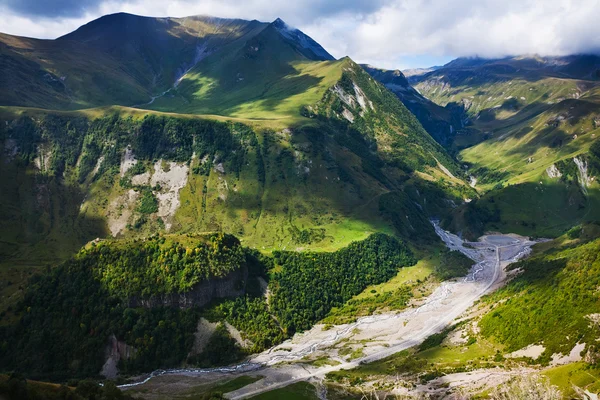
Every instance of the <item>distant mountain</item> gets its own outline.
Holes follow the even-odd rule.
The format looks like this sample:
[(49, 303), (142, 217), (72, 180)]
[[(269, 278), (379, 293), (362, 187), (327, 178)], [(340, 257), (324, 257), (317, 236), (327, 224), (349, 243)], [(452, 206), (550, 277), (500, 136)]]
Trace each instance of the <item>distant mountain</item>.
[(428, 133), (439, 143), (446, 147), (450, 147), (458, 130), (463, 129), (469, 121), (464, 112), (463, 108), (454, 104), (448, 104), (445, 108), (438, 105), (421, 95), (417, 90), (413, 88), (404, 74), (399, 70), (387, 70), (381, 69), (368, 65), (361, 65), (372, 77), (380, 82), (397, 96), (403, 103), (418, 119)]
[(402, 73), (406, 76), (409, 81), (415, 77), (420, 76), (438, 69), (442, 67), (440, 66), (432, 66), (434, 67), (422, 68), (415, 68), (402, 70)]
[(476, 236), (486, 230), (498, 230), (550, 236), (560, 235), (577, 223), (596, 220), (600, 217), (596, 211), (600, 206), (600, 196), (596, 177), (600, 175), (597, 145), (600, 132), (600, 55), (573, 55), (561, 57), (521, 56), (499, 59), (463, 58), (455, 60), (434, 71), (414, 78), (415, 89), (440, 106), (458, 104), (464, 109), (472, 124), (454, 138), (453, 148), (460, 150), (457, 158), (469, 168), (473, 184), (485, 195), (477, 202), (457, 209), (454, 229), (478, 225)]

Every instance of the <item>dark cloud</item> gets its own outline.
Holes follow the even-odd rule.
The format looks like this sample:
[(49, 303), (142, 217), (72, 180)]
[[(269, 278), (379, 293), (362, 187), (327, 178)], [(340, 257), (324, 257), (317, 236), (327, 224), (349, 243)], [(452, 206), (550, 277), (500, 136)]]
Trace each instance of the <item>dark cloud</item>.
[(101, 0), (2, 0), (5, 6), (17, 14), (24, 16), (41, 17), (51, 18), (60, 17), (78, 17), (83, 15), (87, 12), (92, 12), (96, 10), (103, 1)]

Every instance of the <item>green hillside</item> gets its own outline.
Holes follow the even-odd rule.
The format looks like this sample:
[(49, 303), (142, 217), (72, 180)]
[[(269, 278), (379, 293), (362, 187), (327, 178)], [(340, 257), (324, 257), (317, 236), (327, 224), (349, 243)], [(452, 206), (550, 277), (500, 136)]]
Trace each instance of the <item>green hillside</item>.
[[(131, 350), (113, 367), (127, 374), (183, 365), (208, 366), (231, 363), (252, 352), (263, 350), (302, 330), (306, 330), (370, 286), (384, 284), (428, 251), (438, 254), (442, 248), (429, 219), (449, 217), (453, 209), (478, 194), (467, 185), (460, 165), (433, 139), (400, 100), (349, 58), (336, 60), (309, 37), (278, 19), (272, 23), (195, 17), (181, 19), (140, 17), (120, 13), (98, 19), (55, 41), (21, 40), (37, 52), (43, 43), (56, 50), (44, 65), (34, 52), (21, 52), (40, 68), (60, 77), (69, 68), (87, 67), (81, 72), (73, 69), (64, 81), (65, 96), (35, 80), (37, 97), (23, 97), (19, 88), (0, 110), (0, 279), (9, 283), (0, 287), (0, 370), (17, 370), (41, 378), (96, 377), (105, 364), (108, 339)], [(205, 351), (192, 351), (195, 329), (205, 320), (215, 324)], [(70, 80), (75, 79), (119, 86), (129, 97), (98, 88), (98, 92), (76, 91)], [(86, 58), (99, 66), (60, 62), (72, 49), (92, 49), (99, 59)], [(92, 80), (106, 65), (115, 67), (107, 80)], [(142, 91), (138, 98), (128, 84)], [(27, 80), (35, 74), (26, 70)]]
[[(175, 88), (153, 102), (148, 107), (157, 110), (201, 114), (214, 114), (257, 119), (271, 119), (292, 118), (298, 116), (300, 106), (315, 103), (322, 97), (323, 93), (339, 80), (345, 61), (331, 61), (332, 57), (323, 58), (299, 51), (298, 46), (283, 34), (276, 20), (249, 40), (232, 43), (227, 49), (209, 56), (189, 71)], [(326, 61), (320, 63), (313, 61)]]
[(75, 109), (101, 105), (122, 104), (133, 104), (150, 101), (150, 90), (137, 80), (136, 76), (117, 60), (104, 52), (82, 43), (69, 41), (63, 42), (25, 38), (0, 33), (0, 51), (2, 74), (0, 78), (0, 106), (11, 106), (39, 107), (54, 109)]
[[(335, 306), (339, 306), (370, 285), (382, 283), (395, 275), (400, 268), (415, 263), (412, 253), (402, 242), (384, 234), (376, 234), (332, 253), (277, 252), (272, 259), (241, 246), (235, 237), (221, 235), (195, 236), (155, 235), (143, 241), (102, 241), (92, 243), (72, 258), (46, 274), (32, 279), (23, 299), (15, 309), (16, 323), (0, 328), (0, 353), (3, 369), (20, 371), (31, 377), (58, 380), (74, 377), (95, 377), (106, 361), (105, 349), (108, 338), (111, 334), (133, 347), (130, 356), (118, 365), (123, 372), (147, 372), (157, 368), (184, 365), (211, 366), (234, 362), (246, 354), (264, 349), (280, 342), (298, 330), (309, 328)], [(227, 329), (216, 329), (203, 352), (193, 352), (195, 328), (201, 315), (213, 321), (228, 321), (253, 343), (244, 347), (232, 339)], [(149, 301), (170, 294), (175, 298), (206, 295), (212, 285), (214, 303), (200, 310), (197, 303), (180, 308), (161, 302), (153, 307), (130, 307), (133, 299)], [(260, 279), (268, 280), (271, 293), (268, 304), (260, 288)], [(230, 280), (230, 290), (225, 294), (222, 289)], [(325, 287), (329, 296), (321, 296)], [(204, 285), (198, 294), (197, 284)]]
[(468, 119), (463, 108), (452, 103), (443, 107), (426, 98), (414, 88), (411, 85), (408, 80), (400, 70), (387, 70), (381, 69), (368, 65), (363, 65), (363, 68), (375, 79), (380, 82), (397, 96), (402, 102), (417, 118), (427, 132), (439, 143), (448, 148), (452, 148), (455, 136), (460, 131), (464, 129)]
[(597, 111), (600, 107), (598, 75), (598, 58), (594, 56), (572, 56), (559, 58), (516, 57), (498, 60), (468, 59), (456, 60), (432, 72), (412, 78), (420, 92), (440, 105), (462, 107), (469, 117), (468, 126), (455, 136), (452, 148), (459, 150), (458, 159), (468, 166), (471, 181), (482, 195), (482, 199), (459, 208), (448, 226), (474, 237), (489, 229), (533, 235), (555, 237), (581, 222), (597, 220), (600, 216), (596, 213), (600, 202), (596, 180), (596, 155), (592, 149), (600, 132)]
[(169, 89), (192, 67), (198, 62), (209, 55), (218, 51), (232, 43), (245, 42), (264, 29), (267, 24), (254, 20), (228, 19), (205, 16), (194, 16), (183, 18), (161, 18), (145, 17), (123, 13), (118, 13), (101, 17), (56, 40), (59, 45), (73, 41), (82, 43), (108, 54), (115, 59), (155, 96)]

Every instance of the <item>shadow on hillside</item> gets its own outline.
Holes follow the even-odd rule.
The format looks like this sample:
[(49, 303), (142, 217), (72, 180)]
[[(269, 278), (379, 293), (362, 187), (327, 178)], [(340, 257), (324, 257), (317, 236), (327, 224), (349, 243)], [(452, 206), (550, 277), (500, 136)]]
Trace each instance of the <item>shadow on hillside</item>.
[(17, 167), (0, 162), (0, 174), (2, 174), (2, 190), (0, 197), (0, 263), (7, 264), (13, 263), (34, 265), (55, 264), (64, 260), (76, 252), (86, 243), (98, 237), (103, 237), (107, 234), (105, 221), (101, 218), (80, 213), (80, 207), (86, 196), (82, 189), (59, 178), (33, 175), (25, 170), (24, 164)]
[(537, 237), (557, 237), (573, 226), (588, 221), (600, 221), (600, 190), (596, 187), (588, 188), (588, 194), (584, 195), (577, 183), (565, 183), (558, 181), (551, 183), (541, 184), (531, 182), (513, 185), (490, 191), (480, 199), (461, 206), (455, 210), (449, 224), (453, 228), (464, 226), (466, 232), (472, 232), (474, 238), (488, 230), (519, 234)]
[[(290, 64), (294, 59), (287, 53), (280, 55), (276, 53), (274, 49), (264, 49), (265, 54), (256, 54), (248, 49), (258, 48), (267, 44), (259, 43), (253, 44), (249, 42), (230, 60), (222, 61), (215, 56), (195, 69), (193, 73), (199, 76), (194, 79), (186, 79), (178, 86), (177, 94), (187, 102), (183, 107), (187, 112), (223, 115), (242, 114), (245, 105), (252, 103), (252, 109), (267, 112), (273, 112), (280, 103), (296, 95), (302, 94), (320, 84), (322, 78), (301, 73)], [(177, 106), (170, 106), (167, 98), (163, 98), (161, 106), (157, 108), (166, 111), (182, 112), (181, 108)], [(203, 83), (210, 86), (204, 88)], [(272, 59), (279, 61), (274, 63)]]

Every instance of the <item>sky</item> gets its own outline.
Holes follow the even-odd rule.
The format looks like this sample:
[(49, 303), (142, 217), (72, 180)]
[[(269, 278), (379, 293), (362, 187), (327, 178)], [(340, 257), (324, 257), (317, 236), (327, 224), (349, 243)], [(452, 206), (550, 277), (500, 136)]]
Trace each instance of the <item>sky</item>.
[(522, 54), (561, 55), (583, 53), (600, 53), (600, 0), (296, 0), (292, 1), (270, 0), (0, 0), (0, 32), (39, 38), (57, 38), (102, 15), (118, 12), (127, 12), (140, 15), (162, 17), (180, 17), (199, 14), (271, 21), (279, 17), (289, 25), (299, 28), (318, 42), (335, 57), (349, 56), (356, 61), (390, 69), (403, 69), (440, 65), (461, 56), (497, 57)]

